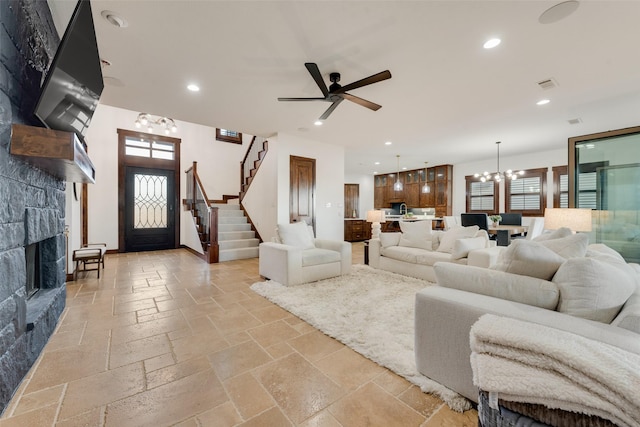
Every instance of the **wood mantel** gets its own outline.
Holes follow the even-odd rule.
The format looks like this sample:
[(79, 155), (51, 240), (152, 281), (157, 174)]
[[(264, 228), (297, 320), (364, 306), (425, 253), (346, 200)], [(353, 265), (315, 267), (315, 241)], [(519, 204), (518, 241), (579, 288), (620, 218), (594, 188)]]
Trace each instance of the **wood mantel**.
[(12, 129), (10, 153), (21, 158), (25, 161), (63, 180), (70, 182), (95, 183), (95, 168), (83, 146), (75, 133), (17, 124), (13, 124)]

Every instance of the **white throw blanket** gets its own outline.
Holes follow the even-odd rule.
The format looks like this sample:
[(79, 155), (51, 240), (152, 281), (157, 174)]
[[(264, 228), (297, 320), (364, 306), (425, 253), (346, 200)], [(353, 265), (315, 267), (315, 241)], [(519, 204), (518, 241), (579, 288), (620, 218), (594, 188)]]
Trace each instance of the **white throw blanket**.
[(498, 393), (499, 398), (508, 401), (541, 404), (548, 407), (602, 417), (622, 426), (640, 426), (640, 356), (610, 345), (557, 329), (523, 321), (488, 314), (481, 317), (471, 330), (471, 361), (474, 377), (474, 384), (484, 391)]

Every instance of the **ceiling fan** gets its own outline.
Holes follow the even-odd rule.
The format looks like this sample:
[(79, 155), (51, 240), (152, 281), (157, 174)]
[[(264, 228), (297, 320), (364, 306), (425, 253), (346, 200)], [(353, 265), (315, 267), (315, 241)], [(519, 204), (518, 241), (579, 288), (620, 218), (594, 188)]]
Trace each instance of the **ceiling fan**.
[(391, 73), (387, 70), (383, 71), (352, 83), (342, 87), (338, 82), (340, 81), (340, 73), (334, 72), (330, 74), (330, 80), (332, 83), (328, 88), (323, 80), (322, 76), (316, 63), (305, 63), (305, 66), (313, 78), (320, 89), (324, 97), (297, 98), (278, 98), (278, 101), (323, 101), (332, 103), (318, 120), (326, 120), (339, 104), (345, 99), (375, 111), (381, 108), (381, 105), (369, 101), (350, 94), (345, 92), (385, 80), (391, 78)]

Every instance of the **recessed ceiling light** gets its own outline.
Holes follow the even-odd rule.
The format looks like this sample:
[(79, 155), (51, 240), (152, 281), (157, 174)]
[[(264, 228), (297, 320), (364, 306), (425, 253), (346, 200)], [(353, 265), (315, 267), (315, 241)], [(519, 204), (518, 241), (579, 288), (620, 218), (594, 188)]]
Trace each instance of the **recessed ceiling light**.
[(119, 28), (123, 28), (128, 26), (128, 22), (123, 18), (116, 13), (108, 10), (104, 10), (101, 12), (101, 16), (108, 22), (112, 25)]
[(321, 120), (316, 120), (314, 123), (315, 126), (319, 126), (323, 125), (323, 121)]
[(381, 162), (377, 161), (373, 163), (376, 165), (379, 165), (380, 163)]
[(386, 141), (384, 144), (388, 146), (393, 144), (392, 143), (391, 141)]
[(543, 99), (539, 101), (536, 104), (540, 106), (540, 105), (544, 105), (549, 103), (551, 101), (548, 99)]
[(494, 48), (500, 44), (501, 42), (502, 41), (498, 38), (492, 38), (485, 42), (483, 46), (486, 49), (490, 49)]
[(198, 85), (192, 83), (187, 86), (187, 88), (189, 91), (196, 92), (200, 91), (200, 89)]
[(540, 15), (538, 20), (542, 24), (549, 24), (557, 22), (571, 15), (579, 6), (579, 2), (575, 0), (569, 0), (557, 4), (551, 7), (546, 10)]
[(401, 170), (407, 170), (407, 167), (405, 166), (401, 168), (403, 169)]

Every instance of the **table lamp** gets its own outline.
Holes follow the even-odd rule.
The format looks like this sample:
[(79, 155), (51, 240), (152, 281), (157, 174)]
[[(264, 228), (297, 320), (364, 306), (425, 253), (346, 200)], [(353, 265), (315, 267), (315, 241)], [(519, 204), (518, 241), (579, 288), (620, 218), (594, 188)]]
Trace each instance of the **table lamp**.
[(546, 208), (544, 215), (544, 228), (550, 230), (555, 230), (564, 227), (570, 228), (574, 232), (588, 232), (592, 231), (592, 210), (588, 208)]
[(371, 228), (372, 226), (372, 238), (378, 238), (380, 234), (381, 227), (380, 223), (385, 221), (385, 212), (382, 210), (368, 210), (366, 221), (372, 223)]

